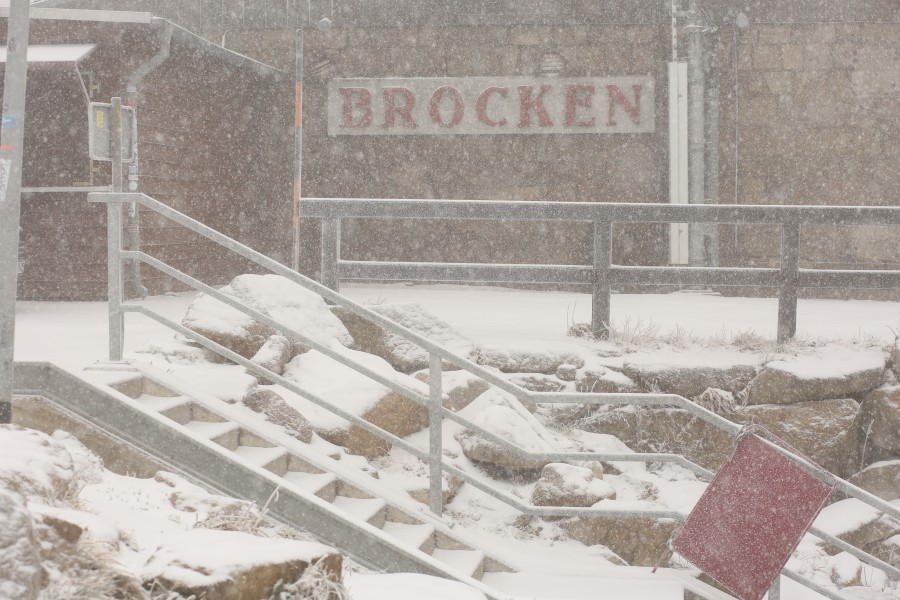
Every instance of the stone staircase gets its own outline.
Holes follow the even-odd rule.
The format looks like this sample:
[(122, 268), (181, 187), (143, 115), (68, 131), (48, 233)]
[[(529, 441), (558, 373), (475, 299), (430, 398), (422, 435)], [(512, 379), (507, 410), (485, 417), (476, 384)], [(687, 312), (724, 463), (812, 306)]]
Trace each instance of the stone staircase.
[(374, 478), (366, 460), (315, 436), (308, 445), (266, 423), (263, 417), (242, 406), (229, 404), (151, 367), (123, 363), (93, 366), (76, 374), (46, 363), (29, 363), (16, 365), (16, 394), (38, 395), (84, 427), (88, 426), (111, 437), (123, 452), (136, 450), (150, 456), (165, 468), (191, 478), (211, 490), (266, 506), (270, 518), (308, 532), (370, 569), (387, 572), (416, 572), (457, 580), (471, 585), (492, 599), (537, 598), (564, 600), (585, 600), (596, 597), (597, 589), (609, 590), (608, 598), (683, 598), (687, 592), (715, 600), (730, 600), (734, 598), (692, 577), (688, 572), (663, 569), (651, 576), (648, 568), (600, 566), (590, 573), (521, 572), (512, 561), (485, 551), (477, 536), (435, 515), (402, 490), (391, 490)]

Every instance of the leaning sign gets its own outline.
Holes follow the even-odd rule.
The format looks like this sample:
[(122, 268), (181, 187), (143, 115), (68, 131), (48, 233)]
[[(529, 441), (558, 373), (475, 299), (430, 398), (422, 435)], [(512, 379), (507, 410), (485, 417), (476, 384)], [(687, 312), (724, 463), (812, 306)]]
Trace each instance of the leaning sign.
[(654, 84), (652, 76), (635, 77), (581, 78), (438, 78), (334, 79), (329, 83), (328, 120), (328, 135), (545, 134), (597, 133), (604, 134), (620, 133), (629, 134), (650, 133), (654, 132)]

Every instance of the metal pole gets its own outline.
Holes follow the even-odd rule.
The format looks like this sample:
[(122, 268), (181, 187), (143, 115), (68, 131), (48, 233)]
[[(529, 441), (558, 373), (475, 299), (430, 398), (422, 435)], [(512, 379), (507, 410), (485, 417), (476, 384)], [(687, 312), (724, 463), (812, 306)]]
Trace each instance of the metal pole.
[(437, 515), (442, 515), (443, 492), (442, 459), (442, 361), (440, 356), (430, 352), (429, 386), (430, 390), (429, 415), (429, 458), (430, 480), (430, 510)]
[(593, 257), (594, 279), (592, 291), (592, 332), (596, 337), (605, 339), (609, 337), (611, 302), (610, 296), (611, 290), (610, 277), (611, 255), (611, 234), (612, 224), (608, 221), (596, 221), (593, 225)]
[(0, 423), (10, 423), (12, 418), (12, 400), (14, 369), (14, 346), (15, 314), (18, 278), (18, 253), (26, 91), (30, 0), (11, 0), (7, 34), (7, 59), (4, 77), (4, 87), (2, 117), (2, 129), (0, 133)]
[[(108, 299), (109, 321), (109, 360), (114, 361), (122, 361), (124, 342), (124, 315), (121, 310), (123, 298), (123, 285), (121, 252), (122, 246), (122, 204), (110, 202), (108, 210)], [(111, 185), (113, 194), (123, 192), (122, 131), (122, 98), (116, 97), (111, 100), (110, 116), (111, 120), (111, 138), (110, 149), (112, 169), (112, 178)]]
[(777, 341), (781, 344), (796, 335), (798, 294), (800, 251), (800, 224), (798, 218), (792, 218), (782, 224), (782, 241), (780, 270), (781, 282), (778, 298), (778, 312)]
[(295, 152), (292, 229), (293, 237), (292, 260), (292, 269), (299, 272), (300, 254), (300, 238), (299, 201), (302, 196), (301, 192), (302, 170), (302, 144), (303, 140), (302, 123), (303, 83), (303, 58), (304, 34), (302, 29), (297, 29), (295, 33)]

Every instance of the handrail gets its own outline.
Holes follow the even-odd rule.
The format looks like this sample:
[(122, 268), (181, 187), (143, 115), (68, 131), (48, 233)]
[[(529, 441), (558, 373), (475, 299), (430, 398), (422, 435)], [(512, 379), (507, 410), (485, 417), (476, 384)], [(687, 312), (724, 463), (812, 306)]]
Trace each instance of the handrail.
[[(110, 360), (121, 360), (124, 341), (124, 313), (133, 312), (142, 314), (322, 407), (429, 463), (431, 470), (430, 508), (439, 515), (442, 511), (442, 473), (450, 474), (526, 514), (545, 517), (601, 515), (628, 517), (683, 519), (684, 515), (677, 511), (633, 508), (627, 509), (600, 506), (591, 508), (535, 507), (497, 489), (444, 462), (440, 446), (441, 423), (443, 419), (453, 420), (523, 457), (550, 462), (593, 460), (602, 461), (672, 462), (683, 466), (706, 478), (713, 474), (681, 455), (654, 453), (622, 454), (587, 452), (538, 453), (525, 450), (442, 406), (441, 368), (443, 360), (470, 372), (518, 399), (542, 403), (625, 404), (640, 406), (675, 406), (734, 436), (742, 427), (680, 396), (669, 394), (583, 394), (529, 391), (371, 310), (143, 194), (125, 193), (90, 193), (89, 201), (107, 203), (110, 226), (109, 253), (110, 267)], [(136, 202), (215, 242), (245, 258), (422, 347), (430, 353), (430, 382), (427, 396), (356, 363), (353, 359), (274, 320), (259, 311), (141, 251), (125, 251), (121, 246), (121, 236), (111, 230), (120, 222), (122, 203)], [(124, 302), (121, 295), (121, 270), (126, 259), (141, 261), (287, 335), (428, 408), (431, 431), (429, 451), (423, 450), (357, 416), (342, 410), (275, 373), (193, 331), (158, 314), (143, 305)], [(841, 491), (900, 521), (900, 508), (877, 497), (841, 479), (828, 475)], [(843, 541), (813, 527), (808, 532), (899, 579), (900, 570)], [(796, 454), (772, 444), (781, 453), (817, 477), (822, 477), (821, 470)], [(842, 597), (803, 577), (785, 570), (784, 574), (836, 600)]]
[[(782, 343), (796, 334), (798, 288), (900, 288), (900, 270), (837, 270), (800, 268), (800, 226), (816, 224), (843, 225), (900, 225), (900, 207), (691, 204), (443, 200), (316, 198), (300, 199), (300, 209), (305, 217), (320, 219), (322, 233), (321, 256), (322, 283), (338, 291), (341, 279), (502, 283), (580, 284), (592, 286), (591, 326), (596, 335), (606, 335), (610, 324), (611, 286), (628, 284), (775, 287), (779, 292), (777, 339)], [(344, 260), (340, 253), (341, 220), (345, 218), (546, 221), (592, 223), (592, 257), (590, 265), (559, 265), (378, 261)], [(707, 222), (712, 223), (764, 223), (781, 225), (780, 268), (647, 266), (625, 266), (611, 264), (612, 223), (661, 223)]]

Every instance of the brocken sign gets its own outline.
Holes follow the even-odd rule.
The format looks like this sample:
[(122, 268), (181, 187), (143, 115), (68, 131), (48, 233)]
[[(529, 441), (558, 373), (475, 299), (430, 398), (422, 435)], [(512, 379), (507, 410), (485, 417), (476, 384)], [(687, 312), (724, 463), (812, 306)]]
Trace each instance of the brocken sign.
[(329, 83), (328, 116), (328, 135), (402, 135), (491, 134), (652, 133), (654, 129), (654, 86), (652, 76), (640, 77), (586, 78), (569, 79), (487, 78), (335, 79)]

